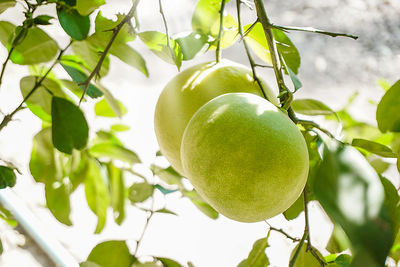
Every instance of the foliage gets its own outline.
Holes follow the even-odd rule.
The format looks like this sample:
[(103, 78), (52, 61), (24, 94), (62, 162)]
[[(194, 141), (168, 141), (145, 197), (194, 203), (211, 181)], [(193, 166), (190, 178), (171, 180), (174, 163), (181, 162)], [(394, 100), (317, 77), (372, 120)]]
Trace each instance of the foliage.
[[(95, 233), (100, 233), (106, 224), (107, 213), (111, 210), (118, 225), (126, 218), (126, 206), (131, 205), (148, 213), (145, 230), (150, 219), (156, 214), (177, 215), (166, 208), (146, 210), (143, 203), (153, 201), (156, 191), (166, 195), (174, 193), (191, 200), (196, 207), (210, 218), (215, 219), (220, 215), (193, 190), (187, 186), (183, 177), (171, 167), (144, 166), (138, 155), (119, 140), (118, 134), (130, 128), (114, 120), (127, 114), (127, 109), (102, 83), (102, 78), (108, 74), (111, 55), (148, 77), (151, 70), (142, 54), (133, 48), (140, 42), (159, 58), (174, 65), (180, 70), (183, 61), (188, 61), (204, 53), (216, 51), (218, 61), (222, 50), (242, 41), (253, 71), (254, 80), (259, 81), (254, 68), (261, 66), (273, 67), (279, 86), (279, 95), (281, 107), (301, 130), (307, 143), (310, 163), (307, 185), (303, 195), (283, 214), (288, 221), (297, 218), (304, 211), (306, 228), (302, 239), (292, 237), (274, 227), (269, 228), (282, 233), (289, 239), (307, 247), (320, 264), (343, 266), (383, 266), (387, 257), (400, 261), (400, 202), (399, 191), (386, 176), (400, 171), (400, 80), (392, 85), (383, 82), (385, 94), (376, 106), (376, 126), (358, 120), (348, 111), (355, 97), (342, 109), (334, 111), (327, 105), (314, 99), (298, 99), (293, 96), (303, 86), (297, 75), (301, 72), (300, 53), (289, 36), (290, 31), (305, 31), (333, 36), (357, 37), (346, 34), (327, 32), (310, 28), (284, 27), (270, 23), (261, 0), (254, 0), (258, 19), (255, 23), (241, 27), (240, 6), (248, 1), (237, 1), (238, 18), (223, 10), (226, 0), (199, 0), (194, 8), (190, 32), (170, 35), (163, 12), (165, 33), (153, 30), (141, 31), (137, 15), (139, 0), (132, 0), (132, 7), (127, 14), (118, 14), (115, 20), (104, 17), (98, 8), (107, 4), (105, 0), (32, 0), (19, 2), (24, 6), (25, 19), (17, 25), (0, 20), (0, 41), (7, 56), (1, 68), (0, 84), (7, 72), (7, 64), (27, 65), (30, 73), (19, 82), (23, 99), (11, 113), (5, 114), (0, 124), (0, 131), (12, 121), (14, 115), (26, 106), (36, 116), (43, 121), (43, 128), (34, 137), (29, 169), (35, 181), (44, 185), (47, 207), (57, 220), (66, 225), (73, 225), (70, 216), (70, 196), (79, 187), (84, 187), (87, 204), (98, 219)], [(142, 239), (139, 239), (134, 253), (130, 252), (125, 241), (118, 240), (106, 241), (97, 245), (82, 266), (183, 266), (174, 260), (153, 256), (151, 261), (142, 262), (135, 256)], [(327, 250), (332, 254), (324, 258), (311, 244), (309, 237), (307, 203), (312, 200), (317, 201), (333, 221), (334, 228)], [(269, 235), (255, 242), (247, 258), (238, 266), (267, 266), (269, 262), (266, 252)], [(89, 134), (93, 122), (87, 121), (82, 100), (96, 102), (94, 110), (95, 115), (110, 118), (110, 128)], [(0, 158), (0, 188), (14, 187), (20, 171), (10, 162)], [(69, 45), (60, 48), (54, 36), (49, 35), (49, 25), (59, 27), (70, 41)], [(315, 116), (328, 125), (332, 123), (342, 127), (340, 139), (313, 121)], [(17, 0), (0, 0), (0, 14), (14, 9)], [(0, 206), (0, 217), (15, 227), (15, 222), (8, 210)], [(139, 165), (148, 169), (156, 180), (134, 170)], [(41, 6), (49, 6), (53, 13), (37, 15)], [(53, 72), (54, 67), (59, 64), (65, 73)], [(286, 87), (284, 76), (293, 83)], [(263, 64), (255, 63), (254, 54)], [(349, 248), (352, 255), (342, 253)], [(62, 79), (63, 75), (68, 75), (70, 79)], [(305, 120), (296, 116), (307, 116)], [(133, 181), (126, 176), (134, 176)]]

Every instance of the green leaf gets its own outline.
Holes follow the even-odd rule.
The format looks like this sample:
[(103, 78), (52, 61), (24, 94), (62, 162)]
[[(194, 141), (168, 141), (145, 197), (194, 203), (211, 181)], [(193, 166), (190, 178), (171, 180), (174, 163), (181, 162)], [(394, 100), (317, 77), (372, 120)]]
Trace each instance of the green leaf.
[(216, 219), (219, 217), (219, 213), (207, 203), (201, 197), (195, 190), (189, 191), (186, 190), (182, 192), (185, 197), (189, 198), (196, 207), (202, 212), (210, 218), (212, 219)]
[(91, 13), (95, 10), (102, 5), (103, 5), (107, 2), (104, 0), (77, 0), (76, 3), (76, 8), (80, 15), (85, 16), (89, 15)]
[(139, 158), (136, 153), (122, 146), (117, 144), (107, 143), (99, 143), (90, 147), (89, 150), (90, 154), (95, 157), (105, 157), (107, 158), (120, 160), (124, 162), (126, 162), (132, 165), (132, 164), (139, 163), (141, 162)]
[[(262, 23), (257, 22), (253, 27), (247, 34), (245, 37), (244, 37), (252, 50), (256, 55), (258, 57), (264, 62), (272, 64), (271, 56), (267, 42), (262, 25), (260, 24)], [(252, 25), (250, 24), (245, 26), (244, 27), (244, 31), (247, 32), (250, 28)]]
[(82, 16), (74, 9), (64, 8), (60, 8), (62, 9), (57, 9), (57, 15), (60, 23), (65, 32), (72, 38), (76, 40), (83, 40), (87, 38), (89, 32), (90, 26), (90, 21), (89, 16)]
[[(66, 71), (76, 84), (78, 84), (82, 91), (83, 93), (84, 86), (79, 84), (85, 81), (88, 77), (79, 66), (70, 62), (63, 61), (59, 64), (61, 64), (65, 71)], [(88, 87), (86, 94), (92, 98), (96, 98), (103, 95), (102, 91), (98, 89), (98, 88), (91, 83)], [(70, 86), (66, 87), (70, 89)]]
[(79, 150), (84, 148), (86, 146), (88, 139), (88, 132), (89, 128), (83, 113), (76, 105), (66, 99), (57, 97), (53, 97), (51, 113), (52, 117), (52, 134), (53, 144), (55, 148), (64, 153), (71, 154), (74, 148)]
[(388, 90), (382, 98), (377, 107), (376, 117), (378, 125), (379, 130), (384, 133), (388, 131), (396, 132), (400, 132), (400, 79)]
[(142, 32), (138, 34), (140, 38), (147, 47), (156, 55), (165, 61), (171, 64), (175, 64), (179, 70), (182, 62), (183, 55), (180, 47), (178, 43), (174, 40), (171, 37), (169, 41), (170, 50), (167, 44), (167, 39), (166, 35), (160, 32), (152, 31), (145, 31), (147, 32)]
[[(103, 51), (99, 49), (95, 46), (88, 40), (85, 40), (81, 41), (76, 41), (72, 43), (72, 48), (75, 54), (76, 55), (84, 61), (87, 66), (88, 71), (93, 71), (100, 60), (101, 54)], [(105, 57), (105, 58), (101, 66), (100, 73), (100, 77), (103, 77), (107, 75), (109, 67), (109, 57)]]
[(68, 176), (69, 179), (72, 185), (72, 187), (71, 191), (74, 191), (80, 184), (84, 182), (88, 174), (89, 168), (88, 157), (86, 156), (82, 153), (80, 151), (74, 150), (71, 157), (71, 170)]
[(177, 216), (179, 215), (174, 212), (165, 208), (162, 209), (159, 209), (154, 212), (159, 213), (169, 214)]
[(351, 263), (352, 259), (350, 255), (344, 254), (342, 254), (338, 256), (335, 260), (335, 262), (338, 266), (339, 267), (350, 267), (351, 265)]
[(384, 189), (379, 177), (363, 156), (355, 149), (350, 146), (338, 146), (337, 148), (331, 149), (325, 148), (323, 159), (318, 169), (316, 177), (312, 184), (312, 190), (324, 209), (333, 221), (341, 226), (351, 242), (355, 262), (361, 263), (367, 259), (374, 265), (383, 265), (390, 248), (393, 241), (393, 231), (389, 215), (384, 203)]
[(47, 15), (40, 15), (34, 18), (34, 23), (37, 25), (49, 25), (51, 24), (50, 20), (52, 19), (56, 19), (54, 17)]
[(399, 230), (400, 224), (400, 197), (396, 189), (392, 183), (387, 179), (382, 177), (381, 180), (382, 183), (385, 191), (385, 205), (389, 213), (391, 220), (393, 228), (393, 238), (395, 238)]
[(368, 140), (355, 138), (352, 142), (351, 144), (352, 146), (361, 148), (367, 150), (367, 151), (383, 157), (392, 158), (396, 158), (397, 154), (392, 151), (389, 147), (382, 144), (371, 141)]
[(294, 86), (294, 92), (295, 92), (303, 86), (301, 82), (294, 72), (292, 71), (290, 67), (286, 66), (288, 73)]
[(135, 68), (141, 72), (147, 77), (149, 76), (149, 75), (145, 60), (140, 53), (139, 53), (134, 49), (127, 44), (121, 43), (116, 43), (111, 47), (110, 52), (110, 53), (118, 58), (123, 62), (134, 68)]
[(175, 40), (179, 45), (181, 49), (183, 56), (182, 60), (188, 60), (192, 59), (204, 48), (207, 43), (208, 39), (206, 35), (200, 32), (191, 32), (191, 33), (183, 37), (178, 38)]
[(145, 182), (141, 183), (136, 183), (132, 185), (129, 189), (129, 195), (128, 197), (132, 203), (142, 202), (144, 201), (153, 195), (154, 190), (154, 186)]
[(0, 14), (4, 12), (6, 10), (11, 7), (14, 7), (16, 3), (16, 1), (14, 0), (0, 0)]
[(299, 198), (284, 212), (283, 213), (284, 216), (286, 220), (292, 220), (298, 217), (299, 214), (304, 210), (304, 206), (303, 202), (304, 202), (303, 194), (301, 194)]
[(51, 128), (44, 128), (38, 133), (34, 136), (30, 162), (29, 165), (30, 171), (36, 182), (51, 183), (56, 180), (57, 168), (55, 162), (54, 148), (52, 142)]
[[(23, 65), (29, 65), (47, 62), (55, 58), (59, 48), (56, 42), (48, 35), (44, 31), (37, 27), (33, 27), (28, 30), (27, 34), (22, 43), (16, 46), (11, 54), (10, 59), (13, 63)], [(45, 53), (42, 51), (46, 51)]]
[(290, 69), (290, 70), (294, 72), (294, 74), (298, 74), (298, 70), (300, 66), (301, 62), (300, 55), (296, 47), (295, 46), (286, 34), (282, 31), (278, 29), (272, 29), (273, 36), (276, 42), (276, 46), (279, 53), (283, 58), (285, 63)]
[(83, 267), (103, 267), (95, 263), (88, 261), (86, 261), (79, 264), (81, 265), (78, 266)]
[(11, 227), (15, 227), (19, 224), (18, 223), (15, 219), (11, 212), (7, 209), (1, 205), (0, 206), (0, 218), (10, 225)]
[(13, 170), (13, 169), (10, 168), (6, 166), (1, 166), (0, 164), (0, 189), (3, 189), (7, 187), (12, 187), (15, 185), (16, 181), (16, 176)]
[(59, 182), (54, 182), (56, 183), (46, 185), (45, 190), (46, 199), (46, 203), (48, 208), (57, 220), (66, 225), (71, 226), (72, 224), (70, 217), (70, 208), (69, 191), (66, 185)]
[(182, 267), (182, 265), (176, 261), (168, 258), (159, 257), (155, 258), (160, 261), (163, 265), (163, 267)]
[[(107, 208), (110, 202), (110, 198), (107, 186), (102, 176), (102, 173), (99, 164), (93, 159), (88, 159), (88, 169), (87, 176), (85, 180), (85, 193), (87, 202), (91, 210), (97, 215), (98, 221), (96, 228), (95, 233), (100, 233), (105, 225), (107, 212)], [(92, 261), (89, 256), (88, 260)], [(98, 263), (94, 261), (93, 262)]]
[(302, 114), (311, 116), (320, 115), (329, 115), (334, 114), (333, 110), (323, 103), (317, 100), (311, 99), (295, 99), (291, 104), (291, 105), (295, 112)]
[[(26, 103), (31, 112), (37, 116), (42, 120), (50, 122), (51, 120), (51, 106), (53, 94), (55, 96), (64, 98), (66, 96), (57, 82), (51, 79), (45, 78), (41, 84), (27, 100)], [(20, 80), (20, 87), (22, 95), (25, 98), (32, 90), (36, 84), (41, 78), (36, 76), (26, 76)]]
[(115, 222), (120, 225), (123, 221), (125, 217), (125, 190), (123, 174), (121, 170), (111, 163), (107, 163), (107, 169), (110, 187), (111, 205), (113, 209), (113, 213)]
[(378, 174), (382, 174), (384, 172), (389, 168), (391, 164), (385, 161), (378, 157), (369, 157), (367, 158), (370, 164), (375, 170)]
[(122, 124), (113, 124), (115, 125), (111, 125), (110, 129), (113, 131), (117, 132), (121, 132), (130, 130), (130, 126)]
[[(124, 18), (125, 16), (121, 14), (117, 14), (117, 20), (114, 21), (103, 17), (101, 12), (98, 12), (95, 21), (95, 25), (96, 39), (102, 43), (98, 43), (104, 49), (113, 34), (112, 31)], [(117, 35), (113, 45), (120, 43), (124, 43), (129, 42), (135, 40), (135, 32), (131, 24), (125, 23)]]
[(110, 117), (120, 117), (126, 114), (127, 112), (127, 110), (125, 106), (121, 102), (117, 100), (118, 105), (119, 109), (114, 111), (113, 106), (112, 106), (108, 103), (107, 99), (102, 99), (102, 100), (96, 103), (95, 106), (95, 112), (97, 116)]
[(15, 30), (15, 28), (16, 26), (9, 22), (5, 21), (0, 21), (0, 41), (4, 47), (8, 47), (7, 46)]
[[(192, 27), (193, 31), (197, 32), (201, 32), (206, 35), (210, 35), (215, 37), (215, 32), (211, 32), (214, 25), (218, 25), (216, 26), (219, 27), (220, 14), (221, 4), (222, 0), (198, 0), (195, 10), (192, 17)], [(228, 0), (224, 2), (229, 2), (229, 0)]]
[(254, 242), (252, 249), (249, 254), (248, 258), (242, 261), (238, 266), (239, 267), (266, 267), (269, 265), (269, 261), (265, 252), (266, 248), (269, 246), (268, 243), (268, 237), (257, 240), (255, 243)]
[(106, 241), (99, 244), (94, 247), (86, 260), (92, 262), (104, 267), (131, 267), (133, 262), (135, 258), (130, 254), (129, 249), (125, 241), (111, 241)]
[(169, 167), (164, 169), (160, 167), (153, 164), (152, 166), (151, 164), (151, 170), (153, 173), (153, 174), (157, 176), (162, 180), (167, 183), (171, 185), (177, 185), (181, 188), (183, 188), (183, 185), (181, 181), (182, 180), (182, 176), (178, 173), (170, 166)]
[[(239, 36), (238, 33), (238, 25), (236, 19), (231, 15), (227, 13), (225, 13), (223, 19), (223, 29), (220, 46), (221, 49), (227, 48), (235, 43)], [(210, 44), (212, 44), (211, 49), (216, 49), (217, 47), (218, 36), (220, 25), (219, 20), (218, 18), (217, 23), (215, 23), (211, 28), (211, 35), (216, 39)]]
[(349, 248), (351, 244), (350, 241), (347, 236), (343, 230), (338, 224), (334, 224), (333, 230), (330, 238), (327, 244), (326, 249), (331, 253), (340, 253)]

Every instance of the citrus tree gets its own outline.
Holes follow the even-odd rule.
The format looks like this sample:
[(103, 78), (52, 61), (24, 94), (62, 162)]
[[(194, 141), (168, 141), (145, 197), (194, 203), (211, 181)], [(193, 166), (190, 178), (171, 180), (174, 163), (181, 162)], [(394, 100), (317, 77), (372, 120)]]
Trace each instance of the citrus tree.
[[(29, 70), (29, 74), (20, 80), (20, 99), (15, 99), (15, 108), (2, 114), (0, 131), (14, 122), (14, 115), (26, 108), (42, 121), (42, 129), (34, 136), (29, 169), (36, 182), (44, 185), (47, 208), (60, 223), (71, 225), (70, 195), (79, 187), (83, 187), (88, 206), (97, 217), (96, 234), (104, 229), (108, 212), (112, 212), (116, 224), (121, 224), (126, 219), (126, 207), (130, 205), (147, 212), (145, 231), (151, 218), (158, 213), (175, 214), (170, 209), (149, 207), (142, 203), (154, 203), (155, 191), (166, 195), (174, 193), (191, 200), (196, 207), (210, 218), (217, 219), (221, 214), (238, 221), (262, 221), (281, 213), (289, 221), (303, 215), (305, 224), (303, 235), (299, 237), (292, 236), (277, 226), (268, 225), (265, 236), (255, 241), (247, 259), (237, 262), (238, 266), (269, 266), (266, 250), (271, 230), (297, 243), (288, 260), (290, 266), (384, 266), (386, 262), (400, 261), (400, 238), (398, 234), (400, 215), (398, 182), (400, 166), (400, 80), (394, 84), (381, 83), (385, 94), (376, 106), (376, 125), (359, 121), (348, 112), (356, 95), (342, 109), (334, 111), (326, 104), (314, 99), (298, 99), (295, 93), (303, 87), (297, 75), (300, 71), (300, 53), (288, 35), (293, 31), (356, 39), (353, 35), (316, 29), (277, 25), (271, 22), (262, 0), (197, 0), (191, 19), (191, 32), (170, 34), (161, 0), (157, 2), (164, 31), (141, 30), (138, 15), (141, 11), (139, 0), (132, 0), (130, 10), (117, 14), (115, 20), (102, 15), (98, 8), (107, 4), (105, 0), (0, 0), (0, 14), (18, 4), (24, 7), (24, 20), (17, 25), (0, 20), (0, 39), (4, 61), (1, 67), (0, 86), (8, 74), (8, 66), (13, 63)], [(161, 148), (156, 157), (166, 157), (172, 166), (148, 165), (142, 164), (140, 156), (125, 146), (118, 136), (121, 131), (128, 131), (131, 127), (117, 122), (128, 110), (117, 97), (101, 83), (109, 71), (111, 57), (116, 57), (148, 78), (151, 69), (146, 58), (134, 48), (142, 44), (159, 58), (177, 69), (176, 77), (166, 86), (157, 105), (155, 119), (156, 134)], [(143, 235), (130, 250), (124, 240), (110, 240), (96, 245), (81, 266), (183, 266), (175, 260), (154, 255), (144, 260), (136, 257)], [(331, 254), (325, 256), (312, 244), (308, 207), (310, 201), (316, 201), (329, 217), (334, 229), (326, 250)], [(19, 171), (13, 162), (0, 158), (0, 184), (2, 189), (15, 186)], [(93, 124), (83, 107), (93, 102), (95, 116), (115, 118), (106, 128), (89, 135)], [(249, 62), (234, 63), (222, 58), (222, 50), (234, 45), (241, 46)], [(181, 63), (204, 57), (205, 53), (215, 53), (215, 59), (184, 71)], [(50, 25), (59, 27), (67, 41), (63, 47), (47, 30)], [(242, 25), (241, 11), (250, 8), (257, 19), (249, 25)], [(276, 78), (267, 83), (257, 71), (261, 68), (269, 68)], [(5, 207), (1, 207), (1, 218), (12, 223), (12, 216)], [(342, 129), (340, 133), (333, 133), (326, 128), (332, 124)], [(229, 5), (237, 12), (230, 14), (224, 8)], [(194, 189), (187, 184), (186, 177), (193, 183)], [(149, 172), (137, 171), (136, 165)]]

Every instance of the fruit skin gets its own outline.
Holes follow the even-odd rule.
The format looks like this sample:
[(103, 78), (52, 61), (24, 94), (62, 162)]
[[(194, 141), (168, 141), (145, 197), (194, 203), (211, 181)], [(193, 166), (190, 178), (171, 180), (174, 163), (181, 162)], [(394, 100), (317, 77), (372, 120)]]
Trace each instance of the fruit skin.
[[(160, 96), (156, 105), (154, 122), (156, 136), (162, 153), (170, 163), (180, 174), (184, 175), (180, 157), (180, 147), (183, 134), (187, 124), (193, 115), (203, 104), (216, 97), (223, 94), (233, 92), (246, 92), (262, 96), (261, 90), (257, 83), (253, 80), (251, 70), (244, 66), (228, 60), (223, 60), (219, 63), (211, 62), (196, 65), (176, 75), (165, 87)], [(270, 101), (277, 105), (279, 104), (276, 96), (268, 86), (263, 81), (263, 86)]]
[[(321, 265), (317, 259), (312, 255), (311, 251), (306, 251), (307, 245), (307, 243), (304, 243), (299, 253), (295, 263), (293, 267), (320, 267)], [(293, 250), (291, 253), (290, 259), (291, 261), (293, 257), (299, 245), (299, 243)], [(322, 260), (324, 258), (319, 251), (316, 251), (316, 252)], [(330, 267), (335, 267), (336, 263), (332, 264), (329, 264)]]
[(309, 160), (307, 148), (304, 138), (295, 124), (282, 112), (268, 101), (256, 95), (245, 93), (229, 93), (215, 98), (201, 107), (191, 119), (187, 126), (182, 140), (181, 155), (184, 171), (198, 193), (212, 206), (223, 215), (237, 221), (246, 222), (254, 222), (267, 219), (283, 212), (299, 197), (307, 180)]

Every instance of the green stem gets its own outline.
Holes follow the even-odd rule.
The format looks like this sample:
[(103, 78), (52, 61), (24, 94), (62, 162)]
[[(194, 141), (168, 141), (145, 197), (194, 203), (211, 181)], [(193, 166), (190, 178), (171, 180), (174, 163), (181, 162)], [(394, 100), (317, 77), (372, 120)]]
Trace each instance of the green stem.
[(289, 263), (289, 267), (294, 267), (294, 266), (299, 255), (302, 247), (308, 235), (308, 232), (306, 231), (304, 231), (304, 233), (296, 250), (295, 253)]
[(222, 0), (221, 5), (220, 12), (219, 10), (220, 15), (220, 19), (219, 30), (217, 40), (216, 57), (216, 62), (220, 62), (221, 58), (222, 51), (221, 49), (221, 45), (223, 29), (223, 22), (225, 3), (226, 0)]
[(15, 47), (11, 47), (10, 51), (8, 53), (7, 57), (2, 66), (2, 69), (0, 75), (0, 88), (2, 83), (2, 82), (5, 71), (5, 69), (7, 65), (7, 64), (9, 61), (12, 53)]
[(301, 27), (287, 26), (283, 26), (272, 24), (271, 23), (271, 27), (281, 30), (286, 31), (298, 31), (314, 33), (326, 35), (333, 37), (337, 37), (339, 36), (351, 38), (355, 40), (358, 39), (358, 36), (352, 35), (350, 34), (333, 32), (325, 31), (317, 29), (310, 27)]
[(159, 12), (161, 13), (165, 30), (166, 36), (167, 48), (168, 46), (169, 51), (174, 62), (176, 61), (175, 53), (174, 52), (170, 44), (170, 40), (168, 27), (164, 11), (163, 10), (162, 4), (161, 0), (159, 0)]

